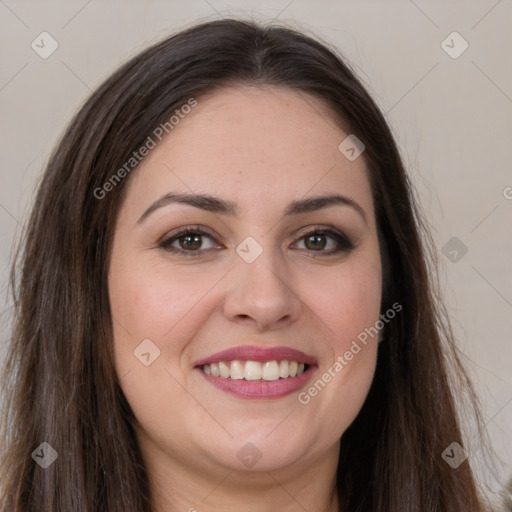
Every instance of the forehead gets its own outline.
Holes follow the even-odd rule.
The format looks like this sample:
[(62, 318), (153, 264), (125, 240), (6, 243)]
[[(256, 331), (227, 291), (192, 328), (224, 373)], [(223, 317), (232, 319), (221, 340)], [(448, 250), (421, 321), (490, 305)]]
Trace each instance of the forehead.
[(349, 134), (340, 127), (339, 121), (323, 101), (309, 94), (284, 88), (239, 86), (219, 90), (197, 99), (198, 103), (147, 156), (132, 177), (128, 196), (151, 199), (171, 191), (202, 192), (234, 199), (244, 208), (251, 205), (270, 204), (273, 199), (287, 201), (308, 195), (338, 192), (353, 196), (368, 206), (371, 196), (364, 157), (350, 161), (339, 151), (338, 146)]

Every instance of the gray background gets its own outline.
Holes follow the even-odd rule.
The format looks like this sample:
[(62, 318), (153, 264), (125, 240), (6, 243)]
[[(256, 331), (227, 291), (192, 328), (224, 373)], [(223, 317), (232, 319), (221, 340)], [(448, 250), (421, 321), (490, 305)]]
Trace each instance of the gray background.
[[(263, 20), (274, 19), (314, 34), (337, 47), (348, 59), (383, 110), (399, 142), (431, 230), (441, 262), (441, 284), (464, 358), (483, 402), (488, 432), (501, 461), (495, 461), (495, 476), (482, 466), (478, 447), (471, 444), (471, 424), (467, 448), (483, 482), (498, 490), (512, 474), (512, 344), (512, 274), (511, 270), (512, 156), (512, 69), (510, 65), (512, 4), (510, 0), (451, 2), (410, 0), (392, 1), (319, 1), (291, 0), (226, 2), (222, 0), (168, 1), (83, 1), (39, 2), (0, 0), (0, 101), (2, 146), (0, 172), (0, 263), (1, 321), (0, 358), (9, 337), (11, 301), (5, 290), (14, 239), (21, 233), (43, 168), (56, 141), (81, 103), (121, 62), (175, 30), (201, 20), (212, 20), (232, 14)], [(58, 49), (46, 59), (41, 58), (30, 45), (45, 30), (58, 42)], [(457, 58), (452, 58), (445, 50), (456, 52), (463, 42), (448, 36), (456, 30), (470, 46)]]

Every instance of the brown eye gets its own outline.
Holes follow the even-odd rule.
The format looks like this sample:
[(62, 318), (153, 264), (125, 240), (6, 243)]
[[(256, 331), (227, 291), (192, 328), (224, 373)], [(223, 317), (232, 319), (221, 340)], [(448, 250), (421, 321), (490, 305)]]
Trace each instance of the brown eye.
[(314, 234), (312, 235), (308, 235), (305, 239), (305, 244), (308, 249), (315, 250), (320, 250), (324, 249), (327, 244), (326, 240), (325, 239), (325, 235), (321, 234)]
[[(211, 235), (198, 228), (194, 228), (188, 227), (170, 235), (158, 244), (159, 247), (169, 252), (180, 254), (186, 256), (194, 256), (203, 254), (216, 248), (214, 243), (211, 247), (204, 247), (205, 239), (211, 240), (213, 244), (214, 239)], [(328, 256), (343, 252), (348, 252), (356, 247), (347, 236), (342, 233), (331, 230), (321, 230), (317, 229), (304, 235), (300, 240), (304, 240), (305, 249), (309, 252), (318, 254), (321, 256)]]
[[(336, 254), (342, 252), (348, 252), (355, 248), (355, 246), (351, 240), (345, 235), (343, 233), (331, 230), (321, 230), (317, 229), (304, 235), (300, 240), (304, 240), (304, 245), (309, 252), (319, 253), (321, 255), (327, 256)], [(329, 250), (323, 250), (331, 246)]]
[[(214, 240), (211, 235), (198, 228), (187, 228), (175, 233), (172, 233), (158, 244), (159, 247), (169, 252), (181, 254), (186, 256), (190, 256), (202, 254), (215, 248)], [(204, 247), (206, 239), (213, 241), (210, 243), (211, 247)]]
[(195, 250), (199, 250), (202, 244), (201, 235), (195, 235), (188, 235), (177, 238), (181, 247), (186, 250), (188, 249)]

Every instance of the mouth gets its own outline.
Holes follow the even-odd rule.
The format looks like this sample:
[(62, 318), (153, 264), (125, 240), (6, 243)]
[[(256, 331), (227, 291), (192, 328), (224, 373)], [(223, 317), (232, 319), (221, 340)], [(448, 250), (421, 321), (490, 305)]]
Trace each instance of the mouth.
[(234, 360), (232, 361), (221, 361), (217, 363), (206, 364), (201, 366), (202, 371), (207, 375), (220, 378), (227, 379), (251, 381), (256, 381), (260, 380), (267, 381), (275, 381), (281, 379), (286, 379), (299, 376), (309, 369), (309, 365), (301, 362), (284, 360), (280, 361), (275, 360), (267, 361), (262, 363), (258, 361), (250, 360), (245, 361), (241, 360)]
[(318, 363), (312, 356), (288, 347), (263, 348), (252, 346), (242, 346), (216, 353), (208, 358), (196, 362), (195, 368), (200, 371), (204, 378), (219, 389), (242, 398), (255, 399), (270, 399), (279, 398), (299, 390), (307, 383)]

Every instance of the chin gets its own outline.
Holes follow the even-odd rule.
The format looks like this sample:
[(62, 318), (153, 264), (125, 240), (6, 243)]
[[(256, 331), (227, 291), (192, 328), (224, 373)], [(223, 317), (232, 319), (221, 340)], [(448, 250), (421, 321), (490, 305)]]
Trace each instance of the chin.
[(234, 436), (223, 443), (219, 442), (205, 446), (205, 450), (209, 453), (210, 457), (218, 463), (235, 471), (274, 471), (285, 468), (295, 463), (304, 456), (311, 446), (298, 431), (293, 432), (288, 429), (277, 430), (275, 421), (273, 427), (269, 429), (268, 422), (258, 428), (251, 429), (246, 427), (242, 435), (232, 430), (229, 432)]

